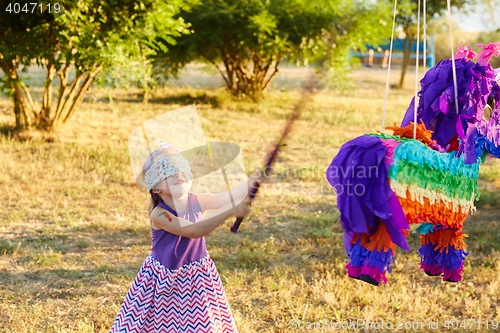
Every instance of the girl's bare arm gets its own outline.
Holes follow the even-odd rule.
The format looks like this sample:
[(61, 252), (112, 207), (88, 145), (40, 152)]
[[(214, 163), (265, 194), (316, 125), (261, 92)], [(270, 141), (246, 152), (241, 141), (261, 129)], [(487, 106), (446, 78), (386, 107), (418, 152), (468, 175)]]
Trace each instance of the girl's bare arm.
[[(227, 190), (223, 192), (213, 194), (209, 193), (200, 193), (197, 197), (201, 207), (203, 211), (207, 210), (216, 209), (220, 209), (224, 206), (231, 204), (230, 196)], [(251, 176), (247, 182), (242, 182), (231, 188), (231, 193), (235, 202), (243, 200), (252, 188), (253, 182), (262, 183), (264, 180), (264, 176), (256, 172)]]
[(223, 208), (217, 213), (210, 217), (200, 220), (195, 223), (185, 219), (177, 217), (161, 207), (157, 207), (152, 211), (151, 216), (152, 225), (154, 229), (163, 229), (173, 234), (190, 238), (200, 238), (209, 234), (224, 222), (229, 217), (233, 215), (242, 216), (246, 216), (250, 214), (252, 210), (247, 204), (246, 200), (232, 209), (228, 206)]

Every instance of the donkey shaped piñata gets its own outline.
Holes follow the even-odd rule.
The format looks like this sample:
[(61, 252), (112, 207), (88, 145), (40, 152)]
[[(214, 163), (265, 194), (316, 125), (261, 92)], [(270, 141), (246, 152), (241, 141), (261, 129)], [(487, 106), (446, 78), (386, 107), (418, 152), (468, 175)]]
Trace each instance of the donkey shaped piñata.
[(400, 127), (392, 127), (393, 135), (382, 133), (365, 135), (354, 139), (343, 145), (327, 170), (326, 177), (337, 193), (337, 203), (344, 232), (344, 244), (350, 260), (347, 266), (348, 276), (376, 285), (387, 280), (385, 273), (393, 262), (397, 246), (409, 251), (405, 236), (411, 229), (420, 235), (420, 265), (427, 275), (435, 276), (443, 274), (443, 280), (451, 282), (461, 281), (464, 259), (468, 254), (464, 243), (463, 224), (469, 214), (475, 210), (474, 201), (480, 197), (477, 182), (479, 166), (487, 156), (500, 157), (500, 69), (494, 70), (489, 63), (491, 56), (500, 56), (500, 42), (485, 46), (478, 44), (484, 50), (478, 55), (467, 47), (460, 47), (455, 57), (457, 85), (458, 113), (455, 102), (455, 91), (452, 60), (443, 60), (428, 71), (420, 82), (421, 86), (417, 111), (417, 132), (414, 140), (414, 99), (407, 110)]

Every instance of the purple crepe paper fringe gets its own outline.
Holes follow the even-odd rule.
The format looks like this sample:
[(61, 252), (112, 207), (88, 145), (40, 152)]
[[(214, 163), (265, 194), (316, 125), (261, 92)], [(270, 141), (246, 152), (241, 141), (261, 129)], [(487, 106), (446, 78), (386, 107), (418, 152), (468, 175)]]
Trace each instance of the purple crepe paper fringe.
[(419, 248), (419, 253), (421, 254), (417, 255), (421, 258), (421, 264), (431, 266), (437, 266), (441, 264), (435, 259), (439, 252), (439, 251), (434, 250), (435, 246), (437, 246), (431, 243), (427, 243), (429, 244), (423, 245)]
[(462, 264), (459, 268), (452, 270), (445, 270), (444, 273), (443, 279), (444, 281), (448, 280), (456, 282), (461, 281), (462, 277), (462, 274), (464, 269)]
[(349, 252), (348, 255), (351, 260), (351, 265), (355, 267), (362, 267), (364, 264), (369, 252), (365, 247), (361, 245), (361, 238), (359, 238), (355, 244), (352, 244)]
[(346, 265), (348, 272), (348, 276), (356, 278), (364, 274), (368, 275), (374, 279), (379, 283), (382, 281), (387, 284), (387, 279), (385, 274), (386, 270), (391, 274), (390, 264), (394, 262), (394, 256), (390, 248), (387, 252), (371, 251), (367, 250), (364, 246), (361, 245), (361, 238), (359, 238), (356, 243), (352, 244), (348, 254), (351, 262)]
[(387, 283), (388, 281), (385, 272), (380, 272), (377, 268), (366, 265), (362, 267), (358, 267), (352, 266), (349, 262), (346, 266), (348, 273), (349, 276), (354, 278), (358, 278), (362, 275), (367, 275), (371, 277), (379, 283), (382, 282)]
[(351, 263), (348, 263), (346, 266), (346, 267), (348, 271), (348, 275), (351, 277), (358, 278), (361, 274), (361, 267), (352, 266)]
[(394, 257), (391, 249), (390, 249), (386, 252), (378, 252), (380, 251), (369, 252), (369, 254), (366, 260), (366, 265), (377, 268), (380, 272), (385, 272), (386, 269), (389, 273), (393, 273), (392, 272), (390, 268), (390, 264), (394, 263)]
[(418, 270), (425, 270), (425, 271), (430, 273), (433, 275), (439, 275), (443, 273), (443, 269), (442, 271), (440, 264), (439, 266), (430, 265), (426, 265), (421, 263), (420, 265), (420, 269)]
[(469, 253), (464, 251), (463, 249), (456, 250), (453, 246), (449, 246), (447, 254), (445, 249), (443, 252), (438, 254), (436, 258), (437, 262), (441, 264), (442, 268), (446, 271), (447, 270), (455, 270), (461, 267), (465, 258)]
[[(466, 164), (476, 163), (476, 156), (481, 157), (474, 150), (474, 145), (468, 144), (473, 142), (477, 132), (468, 130), (476, 128), (474, 123), (479, 124), (479, 134), (487, 137), (489, 141), (500, 144), (500, 137), (497, 126), (493, 127), (491, 123), (480, 123), (482, 113), (477, 112), (477, 108), (483, 108), (488, 97), (491, 93), (498, 94), (499, 89), (498, 84), (494, 79), (495, 75), (494, 70), (490, 64), (483, 66), (466, 59), (457, 59), (455, 63), (458, 80), (458, 99), (460, 114), (456, 114), (451, 60), (447, 59), (438, 63), (432, 70), (428, 71), (420, 82), (421, 86), (419, 104), (417, 110), (417, 123), (423, 121), (426, 127), (434, 132), (432, 137), (440, 146), (446, 146), (451, 139), (460, 132), (456, 129), (461, 129), (466, 137), (461, 137), (460, 148), (457, 157), (464, 153)], [(407, 126), (414, 118), (414, 107), (415, 99), (414, 97), (405, 114), (401, 127)], [(470, 139), (467, 134), (471, 135)]]
[(388, 281), (386, 277), (385, 272), (380, 272), (377, 268), (370, 266), (366, 265), (361, 268), (361, 274), (367, 275), (371, 277), (379, 283), (382, 281), (385, 283), (389, 282)]
[[(360, 136), (344, 144), (326, 171), (326, 178), (337, 194), (337, 205), (341, 214), (340, 218), (344, 233), (366, 233), (371, 229), (377, 228), (379, 218), (386, 226), (392, 242), (409, 252), (409, 247), (401, 229), (410, 229), (401, 206), (388, 181), (389, 165), (384, 162), (387, 149), (380, 138), (368, 136)], [(345, 241), (346, 252), (349, 248), (349, 243)]]
[(377, 268), (381, 272), (385, 272), (386, 270), (391, 274), (390, 264), (394, 263), (394, 256), (392, 251), (390, 248), (387, 252), (381, 251), (368, 251), (365, 247), (361, 245), (361, 238), (359, 238), (356, 243), (352, 245), (348, 254), (348, 255), (351, 260), (351, 265), (355, 267), (361, 267), (365, 265)]
[(430, 265), (420, 264), (421, 268), (418, 270), (424, 270), (427, 272), (431, 273), (433, 275), (440, 275), (444, 273), (443, 277), (443, 281), (451, 281), (456, 282), (461, 281), (464, 268), (463, 267), (463, 263), (461, 264), (459, 268), (451, 270), (443, 270), (440, 265), (438, 266), (434, 266)]
[(448, 246), (448, 248), (443, 250), (442, 252), (434, 250), (435, 244), (429, 243), (421, 246), (419, 250), (421, 259), (421, 264), (431, 266), (440, 266), (445, 271), (450, 271), (458, 269), (462, 266), (466, 256), (470, 253), (464, 251), (463, 249), (456, 249), (452, 246)]

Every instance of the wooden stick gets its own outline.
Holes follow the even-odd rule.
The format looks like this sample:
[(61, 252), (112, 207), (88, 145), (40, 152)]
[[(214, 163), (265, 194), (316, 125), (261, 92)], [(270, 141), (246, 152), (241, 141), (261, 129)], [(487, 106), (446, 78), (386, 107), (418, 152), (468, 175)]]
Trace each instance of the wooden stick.
[[(275, 147), (269, 156), (264, 170), (266, 178), (271, 176), (272, 172), (272, 168), (271, 167), (275, 160), (278, 154), (280, 148), (283, 144), (291, 130), (293, 124), (298, 118), (300, 113), (307, 103), (313, 91), (316, 87), (316, 81), (313, 73), (309, 79), (302, 93), (301, 99), (295, 106), (294, 110), (292, 114), (288, 120), (285, 128), (281, 137), (277, 143)], [(254, 182), (252, 185), (252, 188), (249, 194), (250, 205), (258, 191), (259, 183)], [(231, 228), (231, 232), (237, 233), (240, 225), (244, 218), (238, 217), (237, 219)]]

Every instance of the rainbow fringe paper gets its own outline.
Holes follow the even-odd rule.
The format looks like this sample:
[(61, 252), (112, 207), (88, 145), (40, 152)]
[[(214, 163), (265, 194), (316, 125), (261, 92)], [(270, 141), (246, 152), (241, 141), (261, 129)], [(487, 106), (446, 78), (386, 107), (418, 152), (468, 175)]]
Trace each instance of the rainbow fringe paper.
[[(464, 267), (463, 262), (468, 255), (464, 241), (463, 225), (468, 216), (476, 210), (474, 203), (480, 196), (477, 181), (480, 163), (485, 160), (487, 153), (500, 159), (500, 128), (498, 116), (498, 106), (500, 102), (500, 86), (497, 81), (500, 76), (488, 62), (491, 57), (500, 55), (500, 43), (489, 43), (479, 55), (477, 62), (469, 61), (478, 55), (466, 48), (460, 48), (454, 62), (448, 59), (441, 61), (420, 80), (421, 90), (413, 99), (405, 114), (401, 126), (392, 126), (393, 135), (382, 133), (360, 136), (344, 144), (327, 169), (326, 178), (336, 191), (341, 224), (344, 231), (344, 244), (351, 260), (347, 267), (349, 276), (374, 284), (386, 280), (385, 273), (390, 270), (397, 246), (409, 251), (405, 236), (410, 234), (410, 230), (420, 235), (420, 267), (429, 275), (443, 275), (443, 280), (455, 282), (461, 280)], [(349, 186), (363, 190), (359, 194), (345, 193)], [(377, 172), (367, 177), (363, 171), (373, 169)], [(488, 105), (494, 113), (489, 115), (484, 113)], [(413, 121), (417, 121), (415, 137)], [(453, 86), (459, 95), (454, 97)], [(418, 99), (417, 115), (414, 107)], [(459, 79), (454, 81), (454, 70)]]
[[(420, 141), (387, 134), (369, 134), (380, 139), (389, 148), (385, 158), (390, 158), (389, 182), (400, 203), (410, 227), (414, 227), (421, 239), (420, 256), (421, 260), (420, 267), (430, 275), (443, 275), (443, 280), (454, 281), (461, 281), (464, 259), (468, 255), (463, 238), (467, 236), (462, 233), (463, 224), (469, 214), (475, 211), (474, 201), (480, 198), (477, 181), (480, 160), (474, 164), (465, 164), (463, 156), (457, 159), (456, 152), (446, 152), (434, 142), (430, 140), (430, 135), (423, 125), (419, 125)], [(378, 282), (387, 282), (386, 271), (391, 272), (390, 264), (394, 262), (396, 246), (391, 240), (384, 225), (380, 223), (377, 229), (367, 234), (356, 233), (352, 241), (348, 254), (351, 260), (347, 265), (348, 275), (357, 279), (364, 274), (369, 276)], [(400, 128), (395, 127), (395, 132), (401, 132)]]
[(460, 281), (463, 268), (463, 261), (468, 254), (465, 250), (466, 246), (462, 238), (467, 236), (462, 233), (463, 224), (470, 213), (475, 211), (474, 201), (480, 197), (477, 181), (480, 159), (475, 164), (464, 164), (464, 156), (456, 158), (456, 152), (447, 153), (435, 145), (405, 138), (383, 134), (369, 136), (378, 136), (382, 140), (395, 140), (401, 143), (394, 150), (389, 176), (390, 186), (398, 198), (410, 226), (417, 225), (416, 229), (420, 236), (422, 244), (420, 248), (421, 268), (431, 275), (444, 274), (443, 279), (450, 281)]

